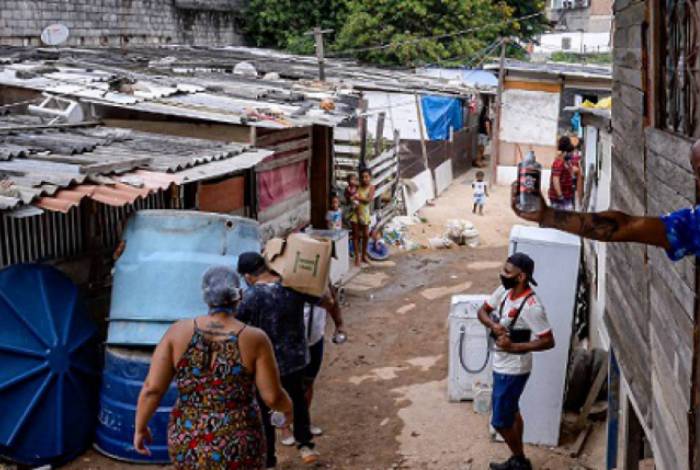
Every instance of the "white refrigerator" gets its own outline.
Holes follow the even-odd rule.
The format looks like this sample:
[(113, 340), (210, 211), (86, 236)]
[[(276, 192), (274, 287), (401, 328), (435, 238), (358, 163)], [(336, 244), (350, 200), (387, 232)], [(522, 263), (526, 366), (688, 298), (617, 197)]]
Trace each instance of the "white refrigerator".
[(525, 443), (558, 446), (568, 362), (573, 331), (573, 321), (580, 263), (581, 245), (580, 238), (555, 230), (516, 225), (511, 231), (509, 253), (522, 252), (530, 256), (535, 262), (534, 277), (538, 283), (535, 291), (545, 307), (547, 316), (553, 330), (556, 345), (554, 349), (544, 352), (533, 353), (533, 370), (520, 402), (522, 414), (525, 422), (524, 439)]

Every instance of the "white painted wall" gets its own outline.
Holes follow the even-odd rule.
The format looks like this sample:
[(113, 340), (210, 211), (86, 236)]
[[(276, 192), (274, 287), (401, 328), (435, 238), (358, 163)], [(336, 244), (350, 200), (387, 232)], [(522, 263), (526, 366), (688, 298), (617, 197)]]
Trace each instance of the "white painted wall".
[(442, 194), (451, 184), (453, 180), (452, 161), (451, 159), (447, 159), (447, 160), (437, 167), (434, 172), (435, 178), (436, 189), (437, 195)]
[[(586, 161), (587, 173), (590, 174), (590, 165), (595, 165), (599, 168), (598, 183), (592, 187), (591, 199), (587, 211), (600, 211), (609, 209), (610, 205), (611, 181), (611, 159), (612, 135), (588, 125), (585, 130), (586, 154)], [(606, 305), (607, 244), (600, 242), (593, 243), (597, 266), (596, 290), (595, 295), (590, 296), (590, 305), (591, 339), (593, 347), (609, 349), (610, 341), (609, 336), (604, 320)]]
[(429, 169), (419, 174), (415, 177), (407, 181), (403, 186), (405, 204), (408, 215), (412, 215), (426, 205), (427, 201), (434, 199), (435, 194), (431, 172)]
[(503, 99), (502, 120), (500, 130), (500, 139), (504, 142), (550, 146), (555, 144), (557, 138), (560, 98), (560, 94), (546, 92), (515, 89), (504, 90)]
[[(418, 112), (416, 105), (415, 96), (411, 94), (392, 93), (373, 91), (367, 91), (363, 93), (368, 102), (368, 134), (374, 138), (379, 113), (385, 112), (384, 137), (386, 139), (393, 140), (394, 132), (395, 129), (399, 131), (401, 139), (420, 139), (420, 131), (418, 119)], [(421, 121), (420, 125), (424, 125), (421, 112)]]
[[(545, 34), (540, 37), (540, 44), (534, 46), (533, 53), (535, 54), (548, 56), (555, 52), (562, 51), (576, 53), (605, 53), (611, 51), (611, 34), (607, 32), (558, 32), (556, 33)], [(564, 49), (563, 46), (566, 37), (570, 43), (569, 49)]]

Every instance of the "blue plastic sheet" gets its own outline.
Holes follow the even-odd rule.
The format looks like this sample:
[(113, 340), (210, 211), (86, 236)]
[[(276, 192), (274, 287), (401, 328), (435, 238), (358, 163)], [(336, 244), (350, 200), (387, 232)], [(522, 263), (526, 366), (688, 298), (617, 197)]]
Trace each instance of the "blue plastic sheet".
[(449, 129), (451, 126), (455, 132), (463, 128), (463, 122), (462, 105), (460, 99), (437, 96), (422, 96), (421, 102), (426, 129), (430, 140), (447, 140), (449, 137)]

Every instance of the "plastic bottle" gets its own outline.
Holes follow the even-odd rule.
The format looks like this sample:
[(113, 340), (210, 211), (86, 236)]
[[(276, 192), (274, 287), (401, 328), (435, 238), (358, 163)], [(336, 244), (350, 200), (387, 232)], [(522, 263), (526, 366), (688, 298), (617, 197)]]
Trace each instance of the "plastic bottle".
[(521, 212), (537, 212), (541, 210), (541, 197), (540, 193), (541, 181), (542, 165), (536, 161), (534, 151), (529, 151), (522, 162), (518, 164), (517, 207)]

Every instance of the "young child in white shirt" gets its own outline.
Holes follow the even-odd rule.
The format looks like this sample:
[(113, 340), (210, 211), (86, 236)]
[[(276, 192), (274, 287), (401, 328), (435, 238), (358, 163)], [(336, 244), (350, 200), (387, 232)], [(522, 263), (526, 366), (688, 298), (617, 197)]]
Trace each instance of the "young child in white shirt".
[(489, 196), (488, 191), (488, 184), (484, 180), (484, 176), (485, 176), (483, 171), (478, 171), (476, 174), (476, 180), (472, 183), (474, 203), (473, 206), (473, 213), (477, 213), (477, 209), (479, 212), (479, 214), (483, 216), (483, 210), (487, 197)]

